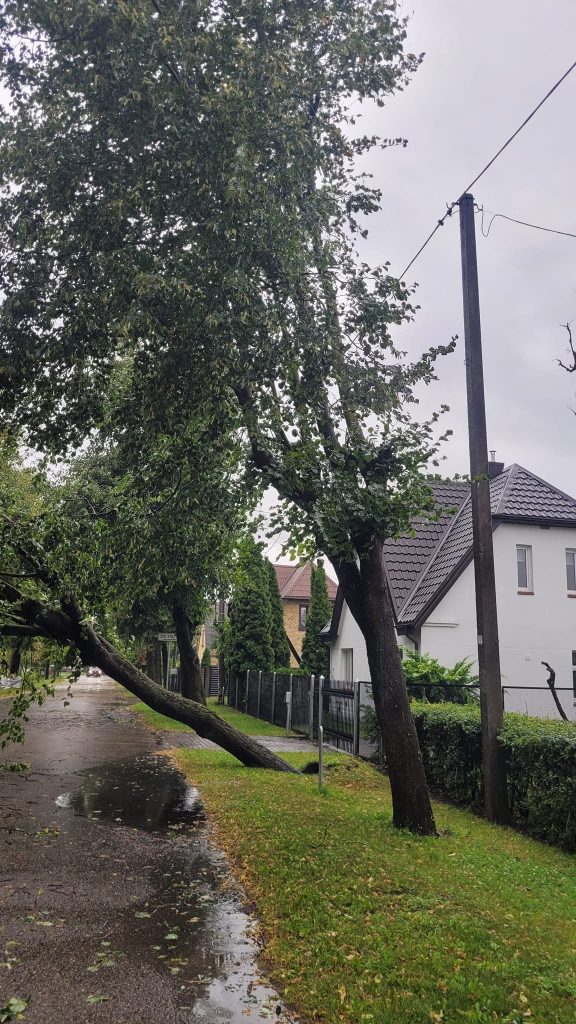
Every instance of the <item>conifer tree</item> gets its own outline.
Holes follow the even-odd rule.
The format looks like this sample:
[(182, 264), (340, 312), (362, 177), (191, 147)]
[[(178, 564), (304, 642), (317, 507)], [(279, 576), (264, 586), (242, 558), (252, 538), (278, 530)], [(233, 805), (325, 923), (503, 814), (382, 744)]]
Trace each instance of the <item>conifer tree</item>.
[(320, 633), (330, 619), (332, 610), (328, 595), (326, 575), (323, 565), (319, 563), (312, 566), (311, 583), (311, 597), (306, 622), (305, 634), (302, 646), (302, 668), (311, 674), (320, 675), (327, 675), (329, 668), (329, 657), (327, 645), (321, 640)]
[(271, 636), (274, 655), (274, 668), (287, 668), (290, 664), (290, 650), (284, 626), (284, 611), (276, 574), (274, 567), (270, 561), (266, 559), (271, 616)]
[(203, 652), (201, 660), (201, 667), (210, 667), (211, 663), (211, 651), (209, 647), (206, 647)]
[(240, 672), (251, 670), (270, 671), (274, 665), (274, 651), (272, 641), (272, 620), (269, 593), (268, 573), (260, 546), (250, 537), (243, 541), (240, 547), (236, 576), (236, 581), (230, 613), (230, 664), (233, 670)]

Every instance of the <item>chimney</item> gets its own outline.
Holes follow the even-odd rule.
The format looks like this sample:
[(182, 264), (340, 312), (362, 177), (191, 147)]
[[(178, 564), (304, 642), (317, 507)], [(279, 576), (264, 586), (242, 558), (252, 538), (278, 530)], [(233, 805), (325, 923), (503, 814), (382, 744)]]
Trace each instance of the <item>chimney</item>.
[(488, 466), (488, 474), (490, 479), (496, 477), (502, 473), (504, 469), (504, 462), (498, 462), (495, 460), (496, 454), (496, 450), (490, 450), (490, 460)]

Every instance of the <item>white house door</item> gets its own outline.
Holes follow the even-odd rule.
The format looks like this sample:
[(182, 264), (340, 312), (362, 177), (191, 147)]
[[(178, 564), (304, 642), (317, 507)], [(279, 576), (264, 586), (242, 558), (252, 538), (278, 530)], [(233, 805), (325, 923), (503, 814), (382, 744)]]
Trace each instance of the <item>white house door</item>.
[(347, 682), (352, 682), (354, 678), (353, 671), (353, 649), (342, 649), (343, 680)]

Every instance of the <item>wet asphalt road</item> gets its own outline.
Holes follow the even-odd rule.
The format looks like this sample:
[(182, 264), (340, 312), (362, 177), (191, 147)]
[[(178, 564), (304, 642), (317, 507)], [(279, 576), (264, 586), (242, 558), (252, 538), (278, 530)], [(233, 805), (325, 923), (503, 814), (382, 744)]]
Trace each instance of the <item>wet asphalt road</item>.
[(210, 845), (198, 795), (164, 757), (156, 755), (160, 739), (132, 718), (125, 693), (107, 681), (79, 680), (70, 707), (63, 706), (64, 692), (31, 713), (25, 745), (4, 750), (0, 761), (29, 761), (31, 769), (19, 775), (0, 770), (0, 1010), (11, 997), (30, 998), (24, 1017), (27, 1024), (185, 1024), (244, 1024), (248, 1021), (286, 1020), (275, 993), (258, 982), (257, 947), (249, 935), (254, 923), (243, 911), (222, 855)]

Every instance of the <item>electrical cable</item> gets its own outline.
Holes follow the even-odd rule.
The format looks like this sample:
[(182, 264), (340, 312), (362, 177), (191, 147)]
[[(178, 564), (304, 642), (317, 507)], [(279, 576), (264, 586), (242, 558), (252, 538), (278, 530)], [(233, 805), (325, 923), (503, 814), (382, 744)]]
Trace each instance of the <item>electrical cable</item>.
[[(545, 232), (576, 239), (576, 233), (555, 229), (525, 221), (500, 213), (496, 213), (475, 203), (475, 208), (481, 215), (481, 230), (483, 237), (488, 238), (493, 222), (498, 218), (506, 220), (516, 224), (539, 230)], [(484, 215), (490, 215), (490, 219), (486, 231), (484, 228)]]
[(437, 232), (439, 228), (443, 226), (447, 217), (451, 216), (453, 210), (463, 196), (474, 186), (512, 142), (569, 75), (576, 67), (576, 60), (571, 65), (551, 88), (519, 126), (460, 194), (459, 199), (449, 204), (446, 212), (436, 225), (425, 241), (397, 279), (401, 280), (412, 266)]

